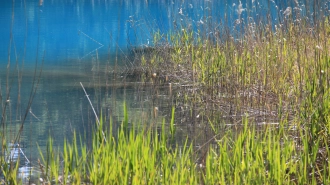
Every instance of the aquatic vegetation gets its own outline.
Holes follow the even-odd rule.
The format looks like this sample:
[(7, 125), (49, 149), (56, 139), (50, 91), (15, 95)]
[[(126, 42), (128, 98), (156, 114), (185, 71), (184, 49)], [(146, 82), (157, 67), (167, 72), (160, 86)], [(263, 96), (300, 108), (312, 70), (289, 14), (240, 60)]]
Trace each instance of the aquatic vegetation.
[[(183, 26), (175, 32), (167, 35), (159, 33), (155, 34), (153, 49), (148, 49), (147, 54), (137, 55), (141, 57), (139, 63), (145, 71), (142, 75), (146, 79), (152, 79), (151, 74), (157, 73), (157, 83), (166, 84), (175, 90), (175, 105), (178, 111), (185, 111), (189, 121), (180, 124), (202, 124), (209, 128), (211, 122), (216, 138), (210, 137), (213, 141), (225, 142), (225, 145), (219, 144), (222, 150), (211, 149), (207, 154), (217, 156), (208, 164), (215, 164), (223, 157), (228, 155), (232, 157), (243, 133), (238, 129), (246, 118), (251, 129), (246, 132), (254, 134), (254, 143), (260, 141), (260, 145), (246, 146), (250, 149), (246, 153), (244, 147), (239, 149), (237, 164), (233, 163), (225, 163), (230, 170), (216, 169), (223, 172), (213, 183), (223, 180), (234, 184), (264, 182), (284, 184), (291, 183), (324, 183), (328, 181), (329, 170), (327, 160), (328, 146), (330, 142), (329, 133), (329, 51), (329, 34), (330, 27), (328, 17), (324, 16), (312, 21), (289, 8), (285, 13), (283, 21), (277, 24), (268, 19), (257, 22), (251, 21), (239, 22), (237, 35), (225, 31), (230, 28), (224, 26), (208, 27), (211, 32), (216, 34), (208, 35), (201, 31), (197, 35), (195, 31)], [(223, 139), (216, 134), (222, 129), (230, 126), (235, 126), (234, 132), (240, 132), (232, 139)], [(256, 160), (253, 151), (260, 151), (260, 162), (256, 162), (258, 169), (251, 164)], [(243, 175), (247, 165), (250, 173), (255, 172), (250, 179)], [(274, 133), (267, 131), (272, 125), (276, 125)], [(280, 169), (273, 165), (283, 166), (288, 165), (291, 167)], [(279, 155), (285, 158), (271, 158)], [(246, 144), (244, 140), (240, 147)], [(259, 131), (256, 135), (254, 128)], [(233, 170), (239, 174), (232, 174)], [(180, 117), (175, 121), (180, 122)]]
[[(75, 134), (73, 141), (65, 141), (63, 153), (59, 153), (52, 150), (52, 139), (49, 140), (49, 151), (44, 159), (48, 159), (43, 163), (46, 164), (43, 178), (58, 184), (172, 184), (250, 184), (268, 183), (273, 184), (329, 183), (330, 178), (327, 166), (329, 162), (323, 163), (320, 169), (315, 163), (315, 155), (311, 155), (310, 145), (304, 141), (297, 146), (296, 140), (287, 131), (287, 124), (283, 123), (279, 127), (268, 126), (259, 133), (255, 126), (251, 128), (246, 117), (242, 121), (241, 131), (236, 134), (230, 131), (207, 147), (209, 151), (201, 158), (197, 155), (192, 144), (186, 143), (182, 146), (172, 146), (170, 142), (172, 135), (165, 130), (165, 121), (161, 124), (162, 130), (152, 129), (145, 127), (135, 127), (125, 131), (124, 125), (116, 131), (110, 130), (107, 134), (107, 143), (103, 138), (101, 126), (93, 132), (92, 147), (88, 148)], [(328, 156), (329, 151), (328, 147), (323, 151), (323, 155)], [(99, 122), (104, 126), (103, 118)], [(59, 156), (64, 161), (58, 161)], [(111, 121), (108, 128), (112, 128)]]
[[(67, 143), (63, 153), (63, 171), (62, 176), (54, 172), (53, 179), (67, 179), (66, 183), (81, 183), (144, 184), (148, 183), (181, 184), (304, 184), (329, 183), (329, 124), (329, 37), (330, 29), (328, 17), (312, 23), (304, 19), (295, 22), (290, 12), (281, 24), (273, 25), (262, 22), (240, 25), (240, 34), (231, 36), (226, 27), (215, 27), (213, 36), (207, 36), (201, 32), (199, 36), (184, 26), (169, 35), (159, 33), (155, 34), (153, 47), (134, 53), (137, 61), (136, 71), (131, 70), (135, 77), (146, 82), (155, 89), (166, 86), (171, 92), (174, 101), (171, 117), (158, 126), (163, 129), (159, 132), (156, 127), (144, 128), (127, 127), (128, 114), (124, 105), (124, 120), (121, 128), (112, 135), (113, 130), (106, 134), (108, 142), (104, 142), (100, 131), (94, 131), (93, 146), (90, 150), (83, 144), (79, 152), (75, 138), (72, 145)], [(186, 142), (183, 146), (173, 145), (170, 140), (177, 131), (175, 124), (199, 124), (212, 129), (213, 133), (205, 144), (196, 149), (193, 142)], [(179, 114), (181, 110), (187, 114)], [(226, 129), (224, 134), (222, 129)]]
[[(329, 184), (330, 178), (329, 159), (330, 129), (329, 66), (330, 60), (329, 56), (330, 26), (329, 20), (326, 16), (311, 20), (307, 17), (302, 17), (297, 9), (299, 4), (294, 8), (288, 7), (277, 17), (282, 19), (277, 23), (272, 23), (272, 19), (268, 18), (257, 21), (251, 19), (243, 21), (242, 15), (249, 11), (240, 1), (236, 10), (238, 16), (233, 29), (220, 23), (216, 25), (204, 23), (211, 22), (209, 18), (200, 19), (197, 31), (190, 27), (188, 18), (175, 23), (178, 29), (165, 35), (159, 31), (154, 34), (153, 44), (145, 48), (132, 50), (135, 66), (122, 73), (117, 71), (93, 76), (99, 84), (92, 84), (96, 90), (101, 84), (100, 75), (105, 76), (106, 88), (108, 88), (108, 80), (118, 74), (123, 75), (125, 87), (128, 80), (136, 80), (152, 89), (152, 115), (146, 119), (135, 113), (132, 122), (126, 104), (122, 104), (122, 118), (119, 128), (115, 127), (111, 116), (107, 117), (100, 116), (92, 133), (91, 145), (86, 144), (83, 138), (75, 133), (72, 140), (66, 139), (62, 148), (54, 149), (53, 138), (49, 139), (45, 154), (40, 150), (41, 158), (38, 162), (38, 183), (73, 184)], [(187, 137), (182, 146), (178, 144), (176, 139), (180, 125), (194, 125), (198, 129), (207, 129), (207, 141), (202, 145), (195, 145), (195, 141)], [(167, 89), (173, 106), (162, 121), (157, 120), (160, 103), (154, 100), (159, 96), (158, 91)], [(17, 184), (18, 162), (9, 165), (2, 156), (1, 161), (2, 172), (7, 183)], [(6, 149), (6, 142), (3, 138), (3, 149)], [(184, 11), (180, 9), (180, 15), (184, 17)], [(88, 95), (81, 83), (86, 96)]]

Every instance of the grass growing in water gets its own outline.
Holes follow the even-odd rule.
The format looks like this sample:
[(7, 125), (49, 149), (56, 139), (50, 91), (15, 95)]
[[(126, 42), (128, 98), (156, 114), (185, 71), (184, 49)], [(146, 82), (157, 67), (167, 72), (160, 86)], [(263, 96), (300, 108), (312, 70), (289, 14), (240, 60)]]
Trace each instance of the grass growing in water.
[[(229, 35), (215, 35), (211, 37), (196, 37), (190, 29), (182, 29), (177, 33), (164, 37), (160, 34), (155, 34), (155, 48), (147, 55), (141, 56), (141, 63), (146, 74), (143, 78), (151, 80), (153, 84), (171, 82), (173, 88), (180, 89), (175, 94), (177, 101), (176, 108), (188, 109), (190, 118), (205, 117), (208, 124), (213, 122), (215, 134), (219, 132), (217, 125), (219, 117), (234, 124), (238, 130), (214, 138), (205, 156), (198, 160), (192, 144), (187, 144), (182, 147), (172, 147), (166, 134), (165, 124), (162, 125), (162, 132), (147, 129), (127, 130), (128, 115), (125, 108), (123, 128), (118, 130), (115, 137), (110, 130), (105, 143), (100, 129), (94, 132), (93, 145), (91, 151), (80, 142), (79, 148), (76, 136), (72, 143), (66, 142), (62, 154), (57, 156), (50, 140), (47, 156), (41, 160), (46, 167), (41, 167), (44, 180), (58, 183), (127, 184), (259, 184), (263, 183), (276, 184), (329, 184), (329, 101), (329, 47), (329, 23), (327, 19), (311, 26), (305, 19), (298, 22), (287, 19), (284, 25), (277, 25), (273, 30), (270, 25), (256, 25), (252, 23), (247, 25), (243, 37), (238, 39)], [(176, 122), (173, 110), (170, 125), (170, 133), (175, 133), (174, 123)], [(220, 27), (214, 29), (214, 33), (227, 33)], [(198, 119), (193, 119), (195, 123), (202, 122)], [(260, 128), (256, 126), (262, 124), (267, 126)], [(220, 115), (215, 119), (214, 115)]]
[[(62, 183), (79, 184), (83, 183), (102, 184), (186, 184), (190, 184), (197, 181), (198, 177), (194, 162), (192, 158), (192, 146), (185, 145), (181, 148), (177, 147), (173, 148), (168, 146), (168, 139), (163, 125), (164, 134), (160, 133), (155, 130), (140, 129), (136, 128), (128, 131), (122, 126), (117, 132), (117, 137), (112, 136), (112, 129), (107, 134), (107, 143), (103, 138), (101, 129), (95, 130), (91, 150), (87, 150), (86, 145), (77, 142), (77, 137), (75, 136), (73, 142), (65, 142), (63, 151), (63, 162), (60, 164), (56, 157), (52, 157), (56, 152), (50, 147), (47, 155), (49, 160), (44, 160), (44, 164), (52, 164), (52, 162), (57, 161), (57, 165), (50, 165), (44, 168), (50, 170), (44, 173), (44, 179), (54, 179), (58, 183)], [(62, 170), (59, 170), (58, 167), (63, 165)], [(101, 118), (101, 125), (105, 124)], [(48, 146), (51, 146), (51, 138)], [(113, 128), (110, 122), (110, 128)], [(63, 172), (59, 175), (59, 171)]]
[[(248, 119), (244, 118), (242, 123), (244, 126), (241, 132), (234, 136), (232, 132), (228, 132), (222, 137), (209, 147), (209, 151), (202, 163), (196, 162), (196, 158), (192, 144), (186, 144), (182, 147), (170, 145), (171, 135), (166, 132), (165, 127), (167, 123), (163, 122), (161, 132), (144, 128), (133, 128), (127, 131), (122, 127), (116, 131), (117, 135), (115, 138), (111, 129), (107, 134), (107, 143), (103, 138), (102, 129), (94, 130), (92, 149), (88, 150), (85, 144), (79, 143), (76, 134), (72, 142), (66, 141), (64, 145), (63, 154), (56, 153), (52, 148), (51, 140), (50, 138), (47, 159), (44, 163), (49, 165), (44, 167), (42, 178), (60, 184), (143, 184), (265, 184), (297, 184), (322, 183), (326, 184), (330, 182), (330, 175), (327, 167), (328, 163), (320, 169), (312, 166), (315, 161), (315, 156), (310, 155), (309, 144), (305, 142), (301, 143), (302, 149), (297, 148), (297, 144), (288, 134), (285, 127), (276, 128), (271, 126), (267, 127), (261, 135), (253, 128), (249, 128)], [(327, 147), (323, 154), (328, 156), (330, 151)], [(308, 168), (312, 168), (313, 173), (309, 173)], [(101, 125), (105, 124), (101, 118)], [(59, 155), (63, 162), (59, 161)]]
[[(219, 127), (223, 128), (233, 124), (236, 128), (237, 136), (213, 137), (220, 150), (210, 148), (205, 161), (205, 168), (209, 175), (203, 177), (207, 182), (217, 182), (237, 184), (242, 183), (259, 183), (263, 182), (283, 184), (328, 183), (329, 177), (328, 157), (330, 140), (329, 101), (329, 74), (330, 52), (329, 45), (330, 26), (328, 17), (323, 17), (311, 23), (307, 17), (300, 17), (297, 13), (295, 19), (291, 16), (286, 17), (281, 24), (246, 22), (239, 25), (242, 32), (240, 37), (233, 36), (226, 32), (226, 27), (218, 26), (210, 29), (214, 35), (198, 34), (186, 27), (181, 27), (176, 33), (167, 35), (156, 33), (154, 40), (154, 48), (148, 50), (147, 54), (142, 54), (139, 61), (144, 71), (143, 78), (150, 79), (154, 82), (153, 74), (157, 74), (157, 82), (176, 89), (176, 97), (175, 106), (181, 111), (187, 111), (186, 116), (190, 117), (186, 123), (191, 122), (199, 124), (204, 122), (207, 127), (212, 123), (216, 136), (219, 131)], [(239, 129), (248, 122), (250, 129)]]
[[(174, 147), (169, 142), (172, 137), (165, 128), (165, 121), (160, 132), (150, 129), (123, 129), (125, 122), (114, 137), (111, 130), (107, 135), (107, 143), (103, 141), (100, 130), (94, 133), (93, 148), (89, 151), (82, 143), (82, 151), (78, 151), (76, 138), (71, 145), (66, 142), (63, 157), (63, 172), (60, 176), (57, 168), (51, 169), (54, 173), (47, 179), (66, 179), (65, 183), (122, 184), (322, 184), (328, 184), (330, 180), (329, 161), (329, 98), (329, 30), (329, 23), (326, 19), (314, 26), (302, 21), (298, 24), (288, 20), (282, 28), (271, 29), (267, 26), (238, 40), (229, 36), (209, 39), (195, 38), (189, 30), (182, 30), (165, 38), (156, 38), (174, 44), (168, 49), (168, 44), (160, 43), (146, 55), (142, 55), (140, 63), (145, 71), (141, 78), (148, 79), (154, 84), (171, 83), (171, 87), (176, 88), (176, 107), (188, 108), (190, 118), (205, 117), (207, 125), (212, 123), (215, 135), (207, 148), (208, 152), (202, 157), (196, 155), (197, 150), (190, 144)], [(217, 135), (220, 131), (218, 117), (235, 125), (237, 130), (228, 131), (223, 135)], [(173, 110), (170, 125), (170, 133), (175, 133), (174, 123), (178, 121), (174, 116)], [(125, 121), (128, 116), (125, 108)], [(197, 124), (200, 119), (194, 119)]]

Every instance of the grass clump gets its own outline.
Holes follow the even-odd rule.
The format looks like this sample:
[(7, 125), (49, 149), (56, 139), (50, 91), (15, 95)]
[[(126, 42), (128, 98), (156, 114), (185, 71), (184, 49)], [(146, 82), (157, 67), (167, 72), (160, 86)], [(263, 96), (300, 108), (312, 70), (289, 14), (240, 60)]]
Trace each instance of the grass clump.
[[(237, 136), (227, 138), (218, 136), (219, 130), (215, 132), (213, 141), (219, 146), (220, 151), (211, 147), (204, 162), (210, 164), (205, 167), (207, 175), (203, 177), (205, 181), (215, 183), (219, 182), (236, 184), (247, 183), (259, 183), (264, 182), (280, 184), (303, 183), (327, 183), (329, 179), (328, 155), (330, 142), (329, 131), (329, 82), (329, 44), (330, 26), (328, 17), (320, 17), (311, 21), (306, 17), (297, 15), (287, 16), (278, 24), (272, 23), (268, 20), (256, 22), (240, 22), (237, 27), (240, 33), (230, 34), (227, 27), (219, 25), (207, 28), (214, 34), (208, 35), (202, 32), (197, 33), (187, 27), (182, 27), (172, 34), (156, 34), (153, 49), (148, 49), (148, 54), (141, 55), (140, 63), (145, 72), (142, 76), (160, 84), (169, 84), (169, 87), (175, 89), (174, 102), (177, 111), (187, 112), (184, 116), (189, 117), (185, 123), (180, 122), (181, 118), (175, 121), (181, 124), (204, 123), (205, 127), (210, 127), (210, 122), (217, 127), (225, 128), (231, 125), (235, 126), (234, 132), (238, 132)], [(240, 129), (247, 118), (250, 129)], [(157, 80), (151, 75), (157, 73)], [(273, 124), (276, 128), (269, 130)]]
[[(308, 148), (309, 144), (304, 142), (299, 146), (303, 148), (297, 148), (296, 140), (289, 136), (284, 126), (279, 128), (268, 126), (261, 134), (254, 127), (250, 128), (247, 118), (243, 118), (241, 132), (235, 133), (229, 131), (210, 146), (207, 153), (201, 160), (197, 160), (198, 156), (192, 144), (186, 142), (184, 146), (171, 146), (171, 134), (166, 134), (165, 123), (163, 121), (161, 132), (144, 128), (137, 128), (126, 131), (121, 127), (115, 132), (110, 131), (106, 133), (107, 140), (103, 139), (102, 131), (98, 129), (93, 132), (92, 149), (82, 143), (78, 144), (76, 134), (72, 142), (65, 141), (63, 153), (54, 155), (54, 151), (48, 153), (44, 168), (49, 170), (43, 173), (43, 178), (57, 184), (266, 184), (302, 184), (329, 183), (330, 179), (329, 169), (325, 166), (329, 163), (324, 163), (322, 169), (315, 165), (316, 158)], [(323, 155), (328, 155), (330, 151), (326, 149)], [(59, 156), (64, 161), (58, 161)], [(105, 124), (101, 118), (101, 125)]]
[[(128, 131), (123, 126), (116, 131), (117, 135), (113, 135), (111, 129), (106, 135), (106, 140), (103, 139), (102, 129), (98, 129), (93, 132), (92, 148), (88, 149), (86, 145), (81, 143), (77, 143), (76, 134), (72, 142), (66, 141), (62, 152), (63, 161), (59, 162), (57, 157), (51, 157), (57, 152), (53, 151), (47, 154), (47, 160), (44, 161), (45, 169), (50, 171), (43, 173), (45, 179), (61, 184), (83, 184), (81, 183), (92, 184), (192, 184), (197, 181), (198, 177), (193, 159), (192, 146), (186, 145), (182, 147), (169, 147), (164, 125), (163, 126), (164, 135), (156, 130), (148, 130), (135, 128)], [(62, 165), (61, 171), (57, 168)], [(58, 164), (52, 165), (53, 161)], [(103, 124), (103, 120), (101, 120), (101, 127)]]
[(208, 28), (215, 34), (207, 36), (204, 34), (184, 27), (176, 32), (168, 35), (156, 34), (153, 50), (149, 49), (147, 54), (142, 54), (140, 63), (145, 72), (146, 79), (153, 79), (152, 75), (157, 73), (157, 82), (161, 84), (168, 84), (176, 90), (176, 97), (183, 104), (188, 106), (188, 110), (195, 113), (192, 117), (199, 115), (209, 116), (216, 112), (227, 118), (232, 118), (234, 123), (241, 120), (243, 115), (247, 114), (257, 122), (278, 122), (282, 119), (294, 120), (302, 109), (302, 105), (311, 93), (310, 87), (314, 85), (318, 93), (324, 93), (328, 87), (329, 59), (329, 22), (327, 18), (315, 23), (310, 23), (303, 18), (298, 21), (289, 16), (283, 23), (277, 25), (249, 22), (238, 26), (243, 30), (239, 37), (226, 32), (228, 28), (221, 26)]

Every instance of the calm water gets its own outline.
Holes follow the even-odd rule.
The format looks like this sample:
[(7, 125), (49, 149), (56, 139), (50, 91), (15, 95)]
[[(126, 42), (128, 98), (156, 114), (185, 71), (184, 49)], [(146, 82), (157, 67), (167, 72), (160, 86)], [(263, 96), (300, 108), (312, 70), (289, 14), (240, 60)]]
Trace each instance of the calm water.
[[(43, 59), (44, 61), (43, 71), (38, 88), (31, 107), (28, 111), (21, 139), (27, 154), (31, 158), (37, 157), (36, 142), (43, 148), (50, 133), (54, 137), (57, 144), (61, 145), (63, 138), (72, 136), (74, 129), (88, 138), (90, 129), (95, 122), (93, 113), (79, 82), (83, 83), (95, 106), (97, 113), (101, 113), (100, 106), (106, 115), (111, 115), (120, 123), (123, 102), (125, 93), (129, 108), (133, 115), (152, 115), (152, 110), (141, 108), (141, 103), (148, 107), (158, 106), (161, 111), (169, 108), (171, 101), (166, 91), (160, 93), (162, 98), (154, 99), (152, 89), (141, 88), (139, 84), (130, 84), (128, 88), (123, 87), (122, 79), (110, 88), (94, 84), (106, 84), (105, 79), (112, 79), (98, 72), (106, 69), (97, 67), (107, 63), (111, 65), (115, 63), (115, 56), (126, 56), (128, 50), (132, 47), (141, 47), (152, 44), (152, 34), (159, 30), (164, 34), (179, 28), (181, 21), (195, 28), (210, 24), (216, 25), (220, 22), (226, 22), (230, 28), (239, 20), (247, 20), (247, 16), (256, 19), (263, 17), (269, 12), (273, 22), (284, 19), (283, 13), (287, 7), (296, 7), (303, 10), (301, 15), (313, 18), (313, 3), (284, 1), (252, 0), (247, 1), (217, 0), (193, 0), (189, 1), (151, 0), (46, 0), (42, 1), (28, 0), (7, 0), (0, 3), (0, 80), (3, 106), (7, 95), (6, 87), (11, 87), (9, 98), (9, 103), (6, 109), (8, 115), (6, 132), (11, 140), (17, 132), (21, 121), (24, 117), (32, 85), (35, 63), (38, 62), (38, 70)], [(328, 14), (329, 1), (321, 1), (318, 7), (325, 8), (317, 10), (317, 15)], [(23, 70), (22, 82), (18, 83), (17, 71)], [(119, 60), (119, 66), (131, 61), (127, 60)], [(8, 76), (5, 69), (10, 60), (10, 68)], [(182, 131), (182, 139), (189, 131)]]
[[(312, 17), (314, 4), (299, 1), (298, 5), (290, 1), (251, 0), (247, 1), (223, 0), (219, 1), (203, 0), (178, 2), (167, 0), (151, 0), (147, 1), (125, 0), (41, 0), (17, 0), (13, 1), (1, 1), (0, 10), (1, 14), (0, 23), (0, 38), (1, 42), (0, 49), (0, 63), (2, 67), (8, 62), (8, 50), (12, 62), (20, 62), (25, 61), (26, 66), (33, 66), (36, 59), (37, 51), (39, 60), (44, 56), (45, 63), (50, 66), (57, 65), (81, 65), (90, 61), (95, 55), (97, 49), (100, 59), (106, 59), (111, 54), (125, 52), (130, 46), (140, 46), (151, 44), (151, 36), (154, 32), (160, 30), (163, 34), (175, 29), (175, 25), (179, 25), (180, 21), (185, 21), (195, 27), (208, 24), (217, 25), (221, 21), (231, 26), (240, 18), (247, 20), (247, 16), (258, 20), (269, 12), (273, 21), (284, 19), (283, 13), (287, 7), (296, 7), (303, 10), (300, 14)], [(329, 2), (321, 1), (318, 5), (326, 10)]]

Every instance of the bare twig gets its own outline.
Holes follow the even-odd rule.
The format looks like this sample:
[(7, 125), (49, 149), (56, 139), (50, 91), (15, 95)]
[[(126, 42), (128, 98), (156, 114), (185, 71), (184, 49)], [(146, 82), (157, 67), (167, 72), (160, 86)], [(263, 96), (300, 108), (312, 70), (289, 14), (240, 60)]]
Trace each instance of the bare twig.
[[(100, 122), (95, 110), (89, 97), (89, 96), (86, 91), (82, 83), (80, 81), (80, 84), (89, 102), (96, 118), (97, 122), (97, 126), (100, 127)], [(107, 142), (105, 135), (102, 129), (102, 133), (104, 141)]]

